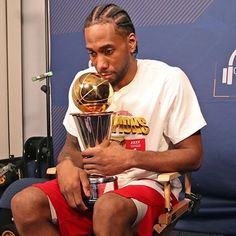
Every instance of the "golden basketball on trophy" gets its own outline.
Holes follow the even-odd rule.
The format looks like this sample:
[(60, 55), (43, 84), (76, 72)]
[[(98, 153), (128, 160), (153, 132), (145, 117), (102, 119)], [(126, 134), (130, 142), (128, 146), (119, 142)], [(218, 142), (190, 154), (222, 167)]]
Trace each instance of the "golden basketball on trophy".
[(102, 78), (99, 74), (93, 73), (85, 73), (76, 80), (73, 86), (72, 91), (72, 96), (74, 103), (79, 109), (80, 111), (85, 112), (104, 112), (109, 106), (111, 102), (111, 98), (113, 94), (113, 90), (111, 84), (106, 80)]

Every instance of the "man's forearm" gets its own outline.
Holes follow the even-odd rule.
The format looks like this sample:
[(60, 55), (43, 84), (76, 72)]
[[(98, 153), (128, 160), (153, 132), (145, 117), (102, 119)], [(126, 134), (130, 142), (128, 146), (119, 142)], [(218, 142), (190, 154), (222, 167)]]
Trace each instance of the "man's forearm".
[(72, 161), (74, 165), (81, 168), (82, 166), (82, 156), (81, 154), (79, 145), (76, 137), (73, 136), (68, 133), (67, 134), (67, 135), (65, 143), (60, 153), (59, 154), (58, 159), (58, 163), (60, 163), (63, 161), (68, 160)]
[(156, 152), (152, 151), (142, 152), (135, 152), (134, 162), (133, 167), (139, 168), (151, 171), (160, 172), (160, 173), (164, 172), (183, 171), (193, 171), (199, 168), (201, 163), (201, 157), (196, 155), (192, 155), (192, 154), (191, 150), (183, 149), (180, 149), (176, 150), (171, 150), (163, 152)]
[(80, 152), (78, 151), (72, 151), (62, 150), (59, 155), (58, 158), (58, 163), (62, 163), (60, 162), (67, 160), (71, 160), (74, 164), (76, 166), (81, 168), (82, 166), (82, 157)]
[[(131, 156), (130, 160), (134, 161), (132, 167), (135, 167), (152, 171), (162, 172), (183, 171), (192, 171), (197, 169), (200, 167), (202, 160), (202, 155), (201, 140), (200, 135), (193, 135), (180, 143), (176, 145), (176, 149), (169, 150), (162, 152), (146, 151), (148, 152), (131, 152)], [(132, 157), (133, 153), (133, 159)]]

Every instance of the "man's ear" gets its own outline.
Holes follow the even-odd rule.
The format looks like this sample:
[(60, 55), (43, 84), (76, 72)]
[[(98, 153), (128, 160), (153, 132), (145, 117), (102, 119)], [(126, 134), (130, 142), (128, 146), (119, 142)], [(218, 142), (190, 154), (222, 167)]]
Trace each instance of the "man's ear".
[(130, 53), (132, 53), (133, 54), (136, 50), (137, 43), (137, 39), (135, 33), (130, 33), (128, 37), (128, 41)]

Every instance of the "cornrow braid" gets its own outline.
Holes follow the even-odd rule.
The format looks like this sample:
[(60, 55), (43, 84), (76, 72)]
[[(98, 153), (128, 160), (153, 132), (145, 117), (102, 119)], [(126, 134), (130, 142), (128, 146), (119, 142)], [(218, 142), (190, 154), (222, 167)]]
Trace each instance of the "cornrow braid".
[[(135, 29), (131, 19), (127, 12), (125, 10), (118, 6), (114, 4), (108, 4), (106, 5), (99, 5), (94, 8), (90, 14), (86, 19), (84, 25), (84, 29), (95, 24), (100, 24), (105, 23), (114, 22), (118, 29), (124, 30), (128, 36), (131, 33), (135, 33)], [(134, 52), (132, 53), (137, 54), (138, 50), (138, 49), (137, 45), (136, 48)]]

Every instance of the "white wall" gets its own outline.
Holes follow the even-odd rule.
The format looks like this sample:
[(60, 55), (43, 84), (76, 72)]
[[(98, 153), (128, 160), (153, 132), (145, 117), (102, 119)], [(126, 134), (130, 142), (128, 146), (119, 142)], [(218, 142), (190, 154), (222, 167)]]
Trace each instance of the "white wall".
[(1, 96), (0, 117), (0, 129), (1, 133), (0, 140), (0, 158), (4, 159), (11, 155), (19, 156), (22, 154), (23, 138), (23, 126), (22, 91), (22, 43), (21, 20), (21, 0), (12, 0), (10, 1), (1, 1), (1, 17), (0, 26), (1, 36), (0, 40), (1, 44), (0, 51), (1, 49), (1, 61), (0, 65), (1, 81), (1, 88), (0, 92)]
[(23, 45), (22, 43), (23, 51), (23, 113), (24, 135), (24, 141), (33, 136), (46, 136), (46, 94), (39, 89), (46, 81), (40, 81), (32, 82), (31, 77), (37, 75), (44, 73), (46, 69), (45, 49), (45, 45), (44, 4), (45, 0), (22, 0), (22, 25)]
[(7, 39), (6, 35), (7, 29), (6, 2), (4, 1), (0, 1), (0, 53), (1, 57), (0, 62), (0, 76), (1, 74), (0, 81), (0, 131), (1, 129), (0, 136), (0, 159), (2, 159), (6, 158), (9, 154), (9, 136), (8, 129), (9, 125), (8, 118), (8, 93), (7, 72), (7, 43), (6, 39)]
[(45, 0), (0, 0), (0, 50), (1, 54), (0, 67), (0, 131), (0, 159), (6, 159), (10, 155), (21, 156), (23, 153), (23, 143), (29, 138), (33, 136), (46, 136), (46, 97), (45, 93), (41, 91), (40, 87), (46, 82), (44, 81), (38, 82), (32, 82), (32, 76), (44, 73), (46, 69), (45, 46), (45, 27), (44, 23), (45, 19), (44, 12), (44, 8)]

